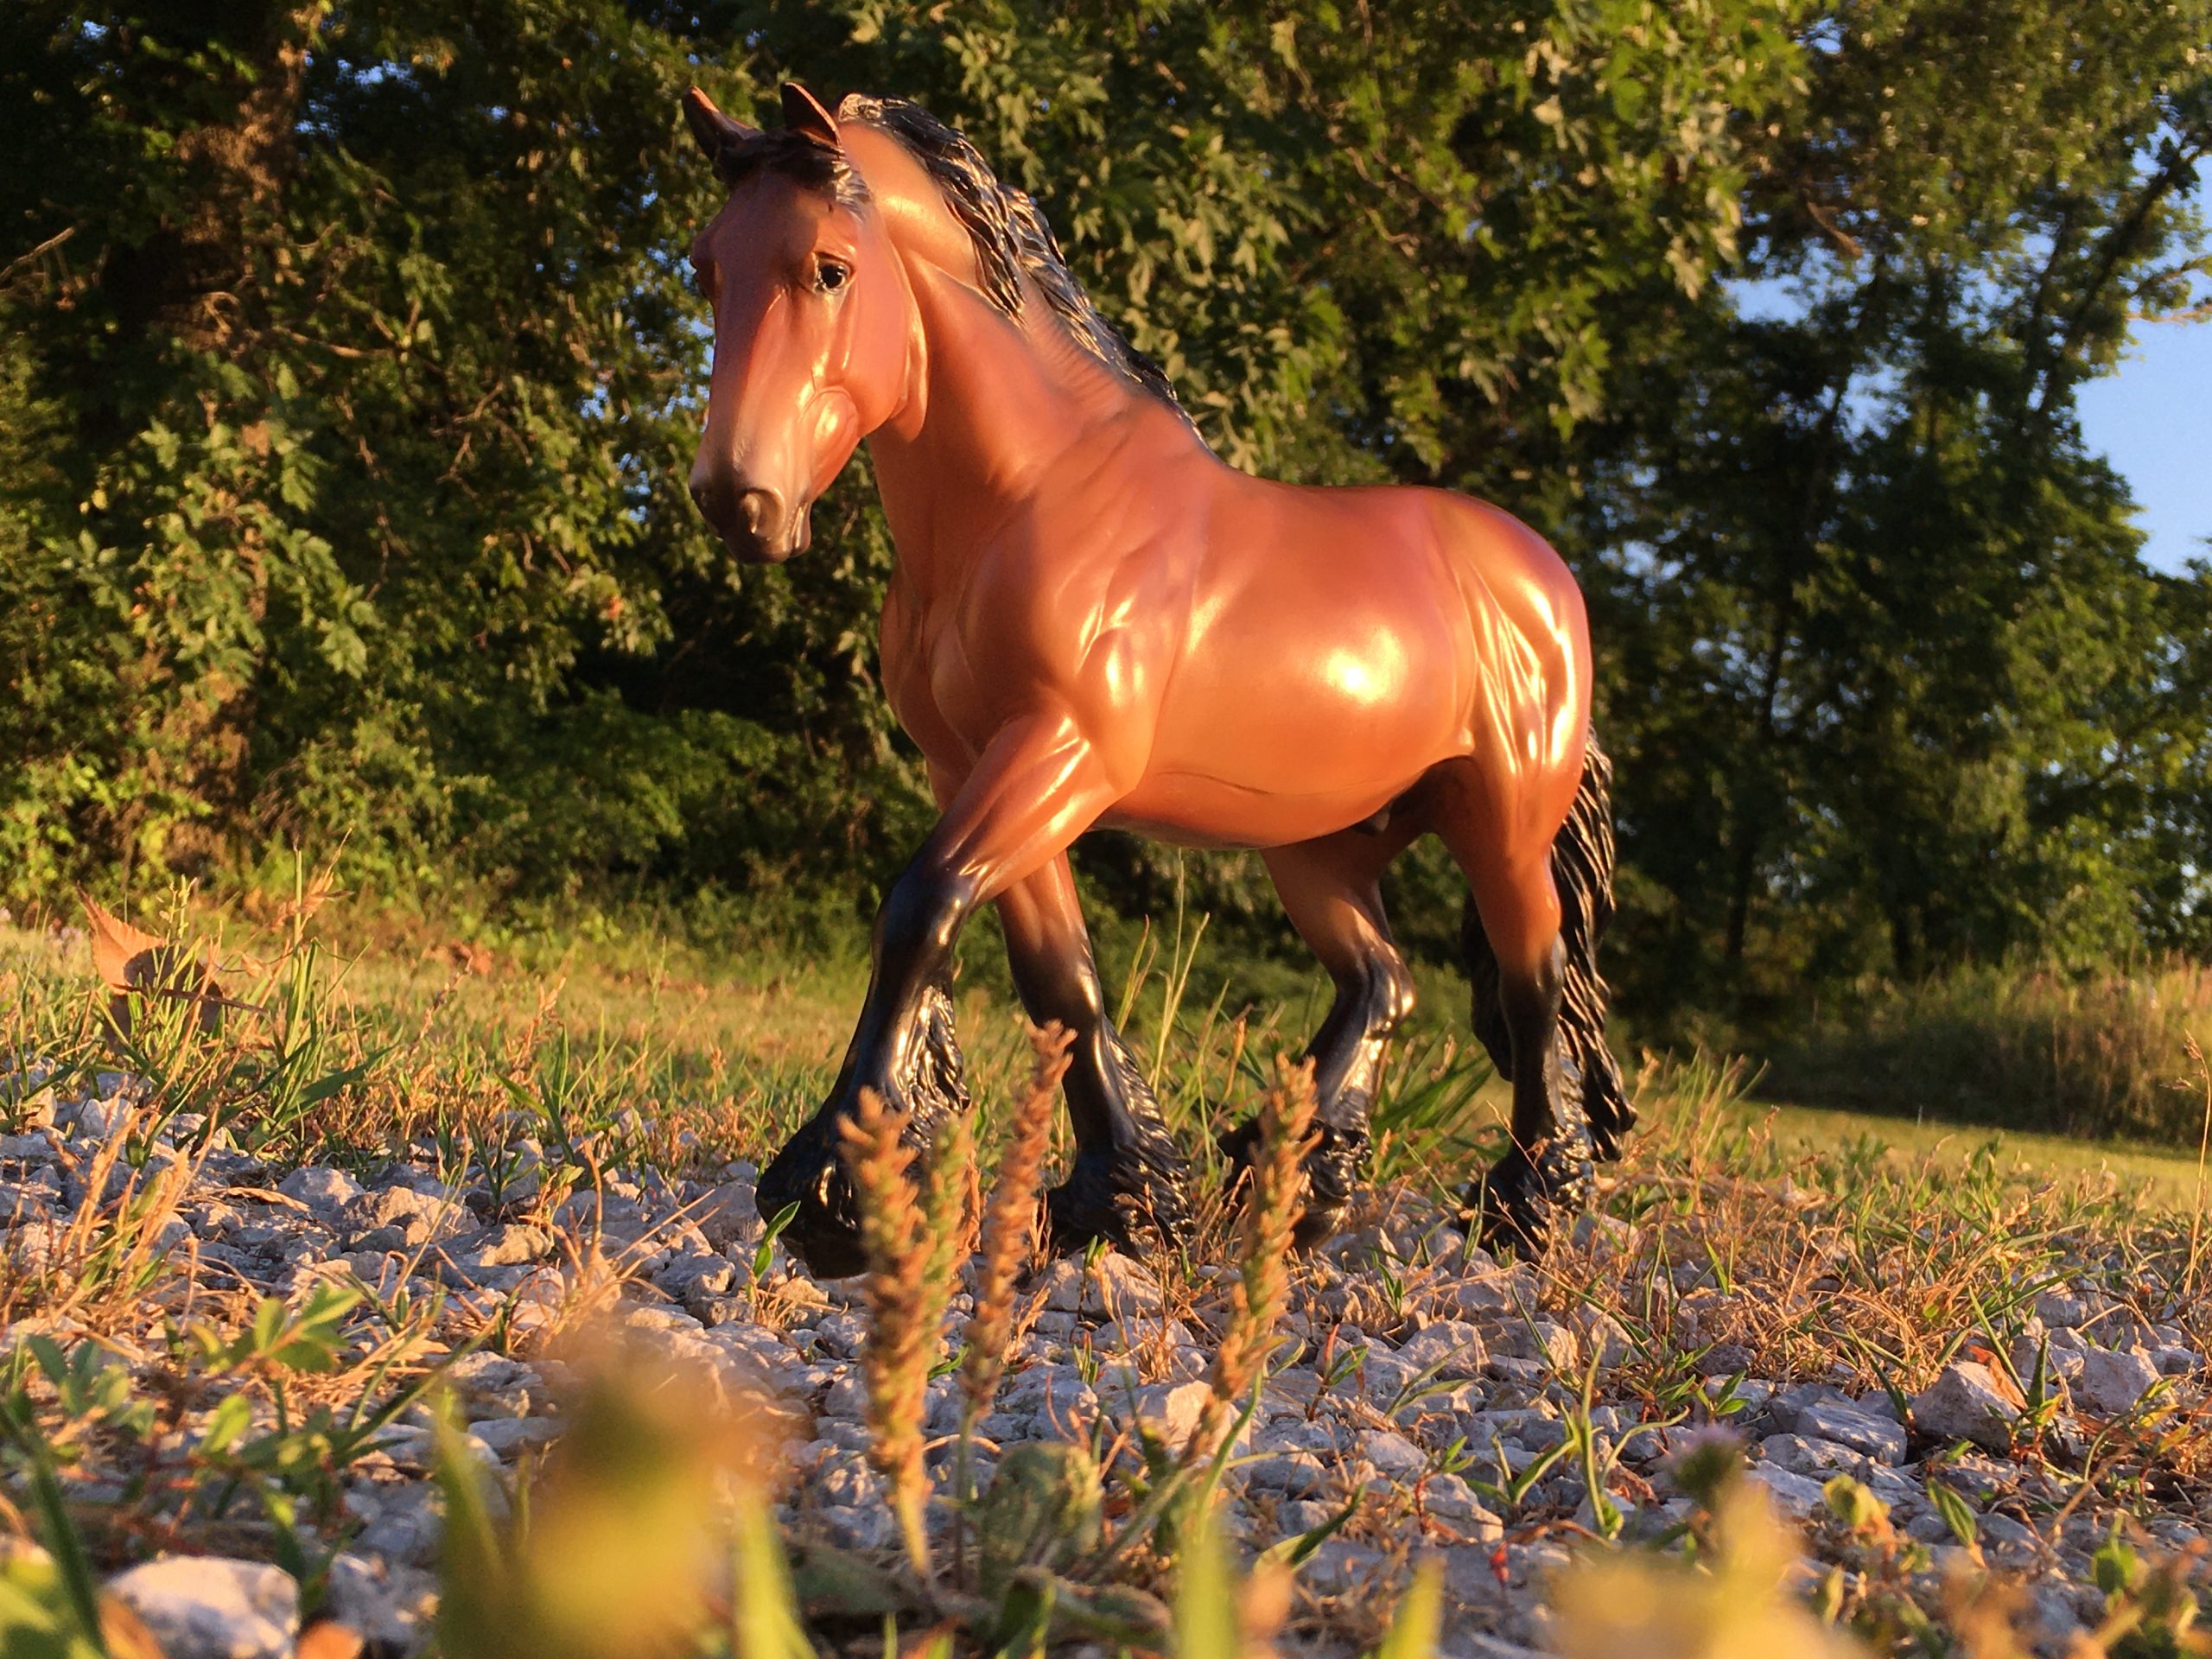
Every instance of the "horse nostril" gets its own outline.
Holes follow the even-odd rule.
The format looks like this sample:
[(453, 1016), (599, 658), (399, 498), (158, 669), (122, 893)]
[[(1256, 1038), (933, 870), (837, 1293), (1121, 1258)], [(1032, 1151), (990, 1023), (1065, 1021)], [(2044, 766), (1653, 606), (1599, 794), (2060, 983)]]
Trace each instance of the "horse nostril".
[(754, 488), (743, 491), (738, 499), (739, 516), (747, 531), (757, 538), (766, 538), (779, 520), (779, 505), (773, 493), (764, 489)]
[(790, 550), (782, 544), (786, 528), (784, 499), (773, 489), (745, 486), (736, 474), (720, 469), (707, 469), (689, 483), (690, 494), (705, 520), (740, 556), (758, 560), (785, 557)]

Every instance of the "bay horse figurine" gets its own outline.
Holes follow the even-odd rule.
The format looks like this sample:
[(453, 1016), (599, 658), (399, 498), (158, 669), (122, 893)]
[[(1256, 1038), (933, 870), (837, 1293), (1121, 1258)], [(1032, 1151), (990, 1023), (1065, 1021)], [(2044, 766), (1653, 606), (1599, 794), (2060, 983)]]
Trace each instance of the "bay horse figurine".
[[(740, 560), (779, 563), (808, 545), (810, 506), (866, 440), (897, 555), (880, 621), (881, 679), (893, 709), (923, 754), (943, 816), (884, 900), (874, 930), (872, 981), (833, 1093), (760, 1179), (761, 1212), (798, 1207), (783, 1237), (822, 1276), (860, 1270), (859, 1219), (836, 1130), (868, 1089), (912, 1113), (916, 1143), (968, 1103), (944, 983), (957, 934), (980, 905), (995, 903), (1027, 1014), (1074, 1034), (1065, 1086), (1077, 1152), (1048, 1211), (1060, 1247), (1103, 1237), (1134, 1249), (1177, 1241), (1187, 1225), (1186, 1166), (1107, 1013), (1066, 853), (1086, 830), (1118, 826), (1188, 847), (1259, 849), (1292, 923), (1332, 976), (1335, 1001), (1308, 1048), (1319, 1107), (1301, 1238), (1325, 1236), (1344, 1211), (1363, 1153), (1386, 1042), (1414, 1001), (1378, 893), (1384, 867), (1420, 835), (1440, 836), (1472, 889), (1465, 943), (1477, 1029), (1513, 1090), (1510, 1149), (1471, 1196), (1488, 1237), (1539, 1246), (1555, 1211), (1586, 1200), (1594, 1156), (1615, 1157), (1635, 1116), (1603, 1035), (1605, 991), (1594, 956), (1612, 908), (1609, 766), (1589, 734), (1592, 666), (1583, 600), (1565, 563), (1537, 534), (1499, 508), (1433, 488), (1303, 488), (1244, 475), (1209, 450), (1164, 378), (1090, 303), (1030, 197), (999, 181), (971, 144), (911, 102), (853, 95), (833, 115), (800, 86), (782, 88), (783, 130), (753, 130), (692, 89), (683, 113), (729, 194), (689, 251), (715, 321), (708, 418), (689, 485), (698, 508)], [(1232, 1159), (1249, 1155), (1249, 1126), (1223, 1139)]]

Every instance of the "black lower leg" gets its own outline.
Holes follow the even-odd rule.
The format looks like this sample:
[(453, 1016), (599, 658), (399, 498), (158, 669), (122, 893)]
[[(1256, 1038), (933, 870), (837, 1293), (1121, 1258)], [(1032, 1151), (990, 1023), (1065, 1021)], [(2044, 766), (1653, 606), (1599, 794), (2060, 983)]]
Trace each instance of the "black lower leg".
[[(1306, 1049), (1315, 1090), (1316, 1142), (1305, 1164), (1307, 1191), (1296, 1238), (1302, 1245), (1319, 1242), (1340, 1225), (1369, 1148), (1369, 1122), (1389, 1037), (1414, 1007), (1413, 981), (1391, 938), (1379, 888), (1380, 876), (1390, 861), (1421, 829), (1419, 813), (1395, 814), (1389, 832), (1377, 836), (1355, 830), (1268, 851), (1266, 863), (1290, 920), (1330, 973), (1336, 992), (1330, 1011)], [(1256, 1125), (1249, 1122), (1222, 1137), (1236, 1180), (1256, 1155)]]
[(1564, 979), (1564, 955), (1556, 944), (1541, 969), (1533, 974), (1501, 974), (1498, 996), (1512, 1054), (1512, 1147), (1471, 1195), (1486, 1242), (1507, 1242), (1524, 1249), (1540, 1249), (1557, 1215), (1586, 1203), (1592, 1178), (1591, 1136), (1580, 1099), (1580, 1080), (1560, 1051), (1559, 1014)]
[(925, 1153), (947, 1116), (969, 1108), (945, 988), (953, 943), (975, 900), (972, 887), (918, 860), (896, 881), (876, 920), (872, 978), (861, 1017), (830, 1096), (779, 1153), (760, 1179), (756, 1198), (764, 1218), (791, 1212), (781, 1237), (818, 1277), (841, 1277), (863, 1270), (858, 1205), (843, 1160), (841, 1127), (857, 1111), (861, 1090), (874, 1091), (891, 1108), (910, 1114), (906, 1140)]
[(1182, 1241), (1189, 1226), (1185, 1163), (1162, 1123), (1152, 1090), (1105, 1011), (1103, 990), (1085, 938), (1064, 928), (1043, 939), (1008, 925), (1009, 962), (1027, 1014), (1038, 1026), (1056, 1022), (1072, 1033), (1069, 1067), (1063, 1084), (1077, 1146), (1067, 1179), (1046, 1196), (1054, 1248), (1076, 1250), (1101, 1237), (1131, 1249)]
[[(1302, 1248), (1322, 1241), (1341, 1223), (1370, 1145), (1369, 1122), (1389, 1037), (1412, 1010), (1414, 994), (1409, 972), (1397, 955), (1377, 950), (1335, 976), (1336, 995), (1329, 1013), (1305, 1052), (1313, 1071), (1315, 1101), (1315, 1145), (1306, 1161), (1307, 1198), (1294, 1236)], [(1256, 1121), (1248, 1121), (1223, 1136), (1222, 1148), (1239, 1171), (1249, 1166), (1256, 1151)]]

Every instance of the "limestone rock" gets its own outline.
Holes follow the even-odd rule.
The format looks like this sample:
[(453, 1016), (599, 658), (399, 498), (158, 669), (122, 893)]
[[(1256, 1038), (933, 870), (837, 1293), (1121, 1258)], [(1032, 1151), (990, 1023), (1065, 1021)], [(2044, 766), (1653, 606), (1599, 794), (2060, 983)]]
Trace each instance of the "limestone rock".
[(1994, 1452), (2008, 1450), (2020, 1412), (1986, 1366), (1973, 1361), (1960, 1361), (1948, 1367), (1931, 1386), (1913, 1397), (1910, 1409), (1915, 1426), (1926, 1434), (1948, 1440), (1964, 1440)]
[(766, 1229), (758, 1210), (755, 1187), (751, 1180), (731, 1180), (711, 1189), (691, 1205), (691, 1217), (702, 1234), (714, 1249), (725, 1249), (732, 1245), (755, 1245)]
[(133, 1568), (109, 1582), (108, 1589), (137, 1614), (161, 1646), (166, 1659), (285, 1659), (292, 1653), (299, 1620), (298, 1587), (290, 1576), (274, 1566), (220, 1557), (166, 1556)]
[(1488, 1346), (1479, 1328), (1466, 1321), (1447, 1319), (1428, 1325), (1407, 1340), (1396, 1356), (1421, 1372), (1433, 1370), (1437, 1377), (1471, 1377), (1479, 1376), (1488, 1357)]
[(332, 1559), (328, 1571), (327, 1612), (382, 1652), (405, 1652), (417, 1649), (427, 1637), (437, 1603), (435, 1580), (431, 1573), (403, 1566), (375, 1563), (353, 1553), (341, 1553)]
[(362, 1195), (363, 1190), (359, 1182), (343, 1171), (322, 1166), (308, 1166), (290, 1172), (279, 1181), (275, 1190), (307, 1205), (317, 1217), (332, 1217), (346, 1209)]
[(1165, 1306), (1158, 1281), (1140, 1263), (1119, 1253), (1105, 1252), (1087, 1266), (1080, 1258), (1065, 1258), (1053, 1263), (1046, 1278), (1046, 1306), (1052, 1311), (1123, 1319), (1137, 1315), (1159, 1315)]
[(2130, 1351), (2090, 1350), (2082, 1355), (2079, 1371), (2072, 1380), (2072, 1395), (2077, 1403), (2091, 1412), (2105, 1417), (2119, 1417), (2133, 1409), (2160, 1376), (2158, 1369), (2146, 1355)]
[(1815, 1402), (1798, 1413), (1796, 1421), (1796, 1433), (1809, 1439), (1833, 1442), (1885, 1464), (1902, 1464), (1907, 1455), (1907, 1438), (1904, 1429), (1892, 1419), (1875, 1416), (1872, 1412), (1854, 1405), (1847, 1406), (1826, 1400)]
[(1789, 1471), (1770, 1462), (1754, 1465), (1745, 1471), (1745, 1478), (1762, 1485), (1778, 1512), (1790, 1520), (1803, 1522), (1824, 1512), (1827, 1503), (1823, 1481)]

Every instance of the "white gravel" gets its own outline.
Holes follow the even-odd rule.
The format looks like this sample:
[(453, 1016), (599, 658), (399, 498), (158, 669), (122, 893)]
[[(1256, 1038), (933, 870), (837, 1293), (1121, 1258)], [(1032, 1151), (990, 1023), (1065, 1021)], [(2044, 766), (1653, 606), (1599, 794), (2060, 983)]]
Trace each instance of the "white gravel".
[[(1302, 1573), (1315, 1590), (1340, 1591), (1403, 1572), (1389, 1534), (1446, 1553), (1454, 1652), (1506, 1659), (1544, 1636), (1543, 1586), (1576, 1516), (1592, 1516), (1580, 1456), (1562, 1454), (1584, 1366), (1600, 1368), (1592, 1449), (1634, 1535), (1661, 1531), (1688, 1511), (1666, 1467), (1691, 1425), (1647, 1423), (1644, 1400), (1611, 1383), (1632, 1353), (1631, 1335), (1612, 1316), (1547, 1304), (1544, 1279), (1527, 1265), (1501, 1266), (1448, 1228), (1399, 1218), (1336, 1238), (1308, 1261), (1280, 1370), (1264, 1388), (1230, 1477), (1230, 1531), (1251, 1549), (1321, 1524), (1360, 1494), (1386, 1529), (1332, 1539)], [(484, 1183), (441, 1184), (429, 1150), (385, 1167), (270, 1169), (232, 1149), (211, 1153), (188, 1192), (175, 1245), (194, 1247), (205, 1281), (296, 1297), (324, 1279), (359, 1280), (384, 1295), (445, 1296), (458, 1321), (504, 1307), (518, 1354), (474, 1353), (450, 1368), (475, 1458), (501, 1470), (557, 1438), (569, 1376), (530, 1344), (588, 1284), (590, 1247), (623, 1252), (632, 1272), (610, 1316), (635, 1340), (738, 1391), (767, 1393), (798, 1427), (781, 1518), (794, 1533), (873, 1549), (896, 1534), (866, 1454), (858, 1357), (867, 1334), (850, 1286), (815, 1287), (770, 1251), (776, 1321), (756, 1323), (753, 1261), (762, 1234), (749, 1164), (729, 1164), (702, 1181), (618, 1175), (538, 1216), (536, 1173), (496, 1197)], [(1867, 1483), (1911, 1537), (1952, 1541), (1927, 1486), (1939, 1478), (1978, 1510), (1982, 1546), (2000, 1563), (2065, 1568), (2042, 1611), (2059, 1644), (2082, 1612), (2068, 1599), (2107, 1523), (2084, 1505), (2047, 1531), (2031, 1522), (2065, 1502), (2051, 1475), (2005, 1455), (2023, 1413), (2017, 1389), (1982, 1362), (1961, 1358), (1912, 1398), (1904, 1421), (1886, 1394), (1851, 1394), (1827, 1380), (1740, 1378), (1732, 1426), (1779, 1510), (1802, 1521), (1823, 1513), (1822, 1484), (1840, 1472)], [(1048, 1268), (984, 1434), (983, 1466), (1008, 1444), (1086, 1433), (1099, 1419), (1179, 1445), (1207, 1401), (1207, 1298), (1178, 1319), (1143, 1263), (1109, 1255), (1088, 1274), (1071, 1260)], [(346, 1478), (344, 1512), (355, 1530), (330, 1571), (329, 1609), (390, 1654), (425, 1640), (440, 1520), (423, 1422), (400, 1424)], [(2140, 1406), (2155, 1388), (2201, 1402), (2204, 1363), (2174, 1327), (2146, 1324), (2099, 1292), (2086, 1271), (2078, 1284), (2038, 1294), (2019, 1342), (2047, 1356), (2059, 1444)], [(289, 1655), (298, 1621), (296, 1586), (277, 1568), (216, 1558), (162, 1557), (111, 1580), (178, 1659)], [(82, 1194), (61, 1148), (80, 1154), (114, 1128), (123, 1088), (0, 1140), (0, 1251), (35, 1263)], [(1690, 1352), (1726, 1303), (1694, 1267), (1676, 1270), (1671, 1331)], [(1627, 1260), (1642, 1247), (1633, 1228), (1592, 1218), (1579, 1234), (1586, 1248)], [(1422, 1294), (1401, 1310), (1372, 1292), (1380, 1263), (1401, 1275), (1417, 1264)], [(949, 1429), (958, 1408), (949, 1378), (931, 1389), (930, 1428)], [(1724, 1393), (1735, 1354), (1708, 1352), (1710, 1395)], [(2193, 1541), (2194, 1521), (2161, 1516), (2170, 1544)], [(1539, 1468), (1515, 1507), (1492, 1491)], [(518, 1139), (516, 1166), (536, 1172), (542, 1149)]]

